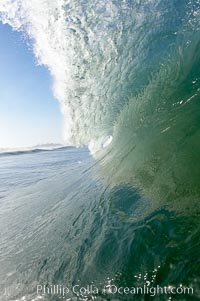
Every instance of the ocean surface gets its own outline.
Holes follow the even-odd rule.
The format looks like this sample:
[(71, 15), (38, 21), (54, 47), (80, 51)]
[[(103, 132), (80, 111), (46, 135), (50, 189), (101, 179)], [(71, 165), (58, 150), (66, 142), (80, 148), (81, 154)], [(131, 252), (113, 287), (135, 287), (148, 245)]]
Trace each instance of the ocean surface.
[[(60, 104), (64, 120), (65, 145), (75, 146), (64, 148), (0, 154), (0, 185), (1, 265), (0, 282), (2, 289), (2, 297), (6, 300), (60, 300), (58, 294), (37, 295), (36, 284), (48, 287), (56, 284), (70, 286), (69, 298), (74, 285), (86, 286), (91, 282), (99, 288), (98, 293), (85, 292), (79, 299), (120, 300), (199, 300), (200, 294), (200, 218), (200, 183), (200, 0), (109, 0), (105, 1), (89, 0), (1, 0), (0, 5), (0, 21), (22, 32), (38, 63), (46, 66), (53, 77), (53, 92)], [(169, 288), (174, 286), (194, 288), (193, 294), (170, 294), (151, 296), (147, 294), (112, 294), (113, 282), (118, 287), (160, 286)], [(105, 287), (104, 293), (99, 289)]]
[[(145, 199), (136, 188), (130, 184), (112, 186), (103, 179), (97, 163), (86, 148), (67, 147), (51, 150), (38, 150), (27, 152), (0, 155), (0, 227), (1, 231), (0, 260), (1, 271), (0, 275), (1, 295), (1, 300), (66, 300), (72, 297), (76, 300), (91, 300), (95, 297), (99, 300), (152, 300), (198, 300), (199, 294), (199, 217), (196, 210), (192, 213), (183, 215), (161, 206), (152, 211), (153, 199)], [(131, 295), (108, 294), (104, 296), (100, 294), (84, 293), (84, 299), (78, 299), (71, 293), (73, 285), (79, 285), (84, 288), (92, 283), (99, 289), (112, 284), (125, 287), (152, 286), (180, 286), (193, 287), (195, 293), (188, 295), (158, 295), (154, 297), (141, 294), (135, 296)], [(48, 287), (52, 285), (64, 285), (70, 289), (69, 294), (62, 299), (60, 294), (37, 293), (37, 285), (44, 285)]]

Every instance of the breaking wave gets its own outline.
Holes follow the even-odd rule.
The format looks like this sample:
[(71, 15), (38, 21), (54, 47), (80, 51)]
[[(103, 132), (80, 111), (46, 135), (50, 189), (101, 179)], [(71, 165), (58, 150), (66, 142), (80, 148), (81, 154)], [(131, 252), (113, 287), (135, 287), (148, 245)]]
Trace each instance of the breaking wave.
[[(37, 280), (44, 284), (68, 282), (70, 285), (80, 280), (85, 284), (95, 281), (100, 286), (109, 277), (122, 286), (138, 285), (149, 282), (165, 286), (178, 285), (193, 285), (195, 292), (194, 296), (155, 296), (155, 300), (195, 300), (199, 295), (199, 243), (200, 145), (200, 0), (123, 0), (119, 1), (113, 0), (0, 0), (0, 18), (2, 22), (10, 24), (14, 30), (22, 31), (32, 43), (34, 53), (38, 63), (47, 66), (54, 79), (54, 93), (61, 106), (65, 122), (64, 132), (66, 145), (88, 146), (93, 156), (89, 154), (87, 148), (67, 148), (39, 153), (37, 162), (34, 151), (28, 156), (11, 156), (3, 158), (1, 209), (3, 267), (0, 281), (10, 288), (12, 300), (36, 300), (36, 294), (33, 288)], [(107, 297), (98, 296), (97, 300), (132, 300), (132, 296), (112, 296)], [(133, 297), (142, 301), (150, 299), (148, 295)], [(55, 297), (44, 296), (43, 300), (60, 300)]]
[(193, 204), (199, 195), (199, 175), (200, 167), (198, 155), (200, 151), (200, 111), (199, 107), (200, 93), (200, 2), (188, 0), (184, 1), (160, 1), (150, 0), (132, 1), (128, 0), (118, 1), (113, 0), (105, 1), (35, 0), (31, 1), (25, 0), (3, 0), (0, 5), (1, 17), (2, 22), (10, 24), (14, 30), (24, 31), (32, 42), (33, 50), (39, 64), (46, 65), (54, 79), (54, 93), (61, 105), (65, 123), (64, 135), (67, 145), (88, 145), (94, 154), (100, 149), (106, 154), (101, 161), (103, 175), (113, 184), (134, 182), (145, 194), (158, 200), (165, 199), (185, 199), (193, 197)]

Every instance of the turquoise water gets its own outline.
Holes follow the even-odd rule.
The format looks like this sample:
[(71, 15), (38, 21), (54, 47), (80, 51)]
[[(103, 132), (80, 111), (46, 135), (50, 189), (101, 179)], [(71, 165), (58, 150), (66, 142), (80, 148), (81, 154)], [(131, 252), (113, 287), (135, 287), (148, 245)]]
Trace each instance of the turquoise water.
[[(47, 67), (54, 80), (53, 93), (60, 103), (64, 118), (64, 131), (66, 144), (82, 147), (57, 150), (1, 155), (1, 176), (2, 180), (1, 215), (2, 265), (1, 282), (3, 288), (7, 287), (10, 294), (7, 300), (40, 300), (36, 290), (36, 285), (66, 284), (70, 289), (80, 281), (82, 286), (93, 282), (98, 287), (106, 286), (104, 293), (86, 293), (90, 301), (94, 296), (99, 300), (177, 300), (199, 300), (199, 251), (200, 141), (200, 51), (200, 2), (191, 0), (156, 1), (152, 0), (94, 1), (90, 0), (68, 1), (64, 0), (50, 1), (17, 1), (3, 0), (0, 6), (0, 17), (3, 23), (7, 23), (27, 36), (33, 48), (37, 61)], [(149, 286), (188, 286), (194, 289), (193, 294), (157, 295), (153, 297), (148, 294), (133, 295), (110, 294), (109, 288), (112, 283), (125, 287), (145, 285)], [(58, 300), (59, 296), (46, 294), (42, 298), (46, 300)]]
[(42, 295), (42, 300), (62, 300), (58, 294), (37, 294), (37, 285), (63, 285), (69, 287), (70, 291), (64, 300), (73, 296), (74, 300), (84, 300), (75, 297), (72, 293), (73, 286), (77, 284), (84, 287), (92, 283), (99, 289), (99, 294), (86, 293), (88, 300), (92, 300), (92, 296), (100, 300), (133, 300), (133, 295), (108, 294), (101, 296), (100, 290), (111, 282), (120, 287), (134, 287), (146, 285), (157, 286), (184, 286), (193, 287), (193, 294), (159, 295), (152, 297), (147, 294), (134, 295), (135, 300), (168, 300), (171, 295), (173, 300), (198, 300), (199, 292), (199, 221), (198, 210), (186, 215), (181, 214), (162, 206), (153, 210), (152, 204), (153, 200), (142, 197), (139, 190), (128, 184), (121, 184), (113, 187), (105, 183), (95, 161), (86, 148), (63, 148), (49, 151), (43, 151), (9, 155), (1, 155), (0, 182), (1, 203), (0, 218), (1, 237), (0, 256), (1, 271), (0, 275), (1, 293), (1, 300), (41, 300), (37, 297)]

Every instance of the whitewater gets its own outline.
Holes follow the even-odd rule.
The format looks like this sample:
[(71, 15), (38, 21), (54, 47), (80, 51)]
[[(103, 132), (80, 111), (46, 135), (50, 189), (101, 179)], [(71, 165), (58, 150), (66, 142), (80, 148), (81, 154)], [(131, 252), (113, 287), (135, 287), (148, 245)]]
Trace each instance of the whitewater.
[[(112, 281), (120, 285), (129, 286), (149, 283), (170, 286), (193, 286), (194, 295), (154, 296), (156, 300), (198, 300), (200, 293), (199, 256), (199, 242), (200, 148), (200, 1), (128, 0), (117, 1), (67, 0), (1, 0), (0, 5), (0, 21), (10, 25), (14, 30), (21, 31), (31, 47), (37, 62), (46, 66), (53, 78), (53, 93), (60, 104), (64, 120), (65, 148), (0, 155), (1, 200), (0, 211), (1, 217), (1, 259), (2, 269), (0, 283), (2, 287), (8, 286), (11, 295), (1, 297), (7, 300), (39, 300), (35, 288), (37, 283), (45, 285), (66, 283), (70, 286), (78, 281), (85, 285), (94, 282), (97, 286)], [(96, 300), (132, 300), (130, 296), (98, 296)], [(149, 300), (147, 295), (133, 296), (137, 300)], [(55, 296), (41, 296), (45, 300), (57, 300)]]

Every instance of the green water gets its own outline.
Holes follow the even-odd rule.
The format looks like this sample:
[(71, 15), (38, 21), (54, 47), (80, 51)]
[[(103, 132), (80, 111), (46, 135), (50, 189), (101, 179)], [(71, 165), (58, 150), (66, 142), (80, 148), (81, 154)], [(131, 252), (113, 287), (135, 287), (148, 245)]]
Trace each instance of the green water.
[[(67, 286), (70, 292), (63, 297), (73, 300), (164, 300), (200, 300), (200, 286), (199, 235), (200, 159), (200, 1), (187, 0), (95, 1), (90, 0), (62, 1), (16, 1), (14, 6), (11, 0), (6, 0), (0, 7), (0, 17), (2, 21), (25, 33), (32, 41), (34, 54), (39, 62), (47, 66), (54, 79), (53, 92), (61, 105), (64, 116), (66, 144), (86, 147), (25, 154), (1, 155), (0, 159), (3, 167), (1, 174), (2, 192), (0, 209), (1, 219), (1, 267), (0, 283), (3, 288), (1, 296), (5, 300), (39, 300), (58, 301), (61, 296), (36, 291), (37, 285), (43, 285), (47, 288), (53, 285)], [(162, 288), (192, 288), (189, 294), (178, 293), (152, 294), (145, 292), (138, 294), (112, 293), (113, 284), (119, 288), (143, 287), (154, 288), (158, 285)], [(91, 285), (98, 287), (98, 292), (84, 292), (78, 296), (73, 294), (73, 287)], [(6, 297), (5, 288), (10, 292)]]

